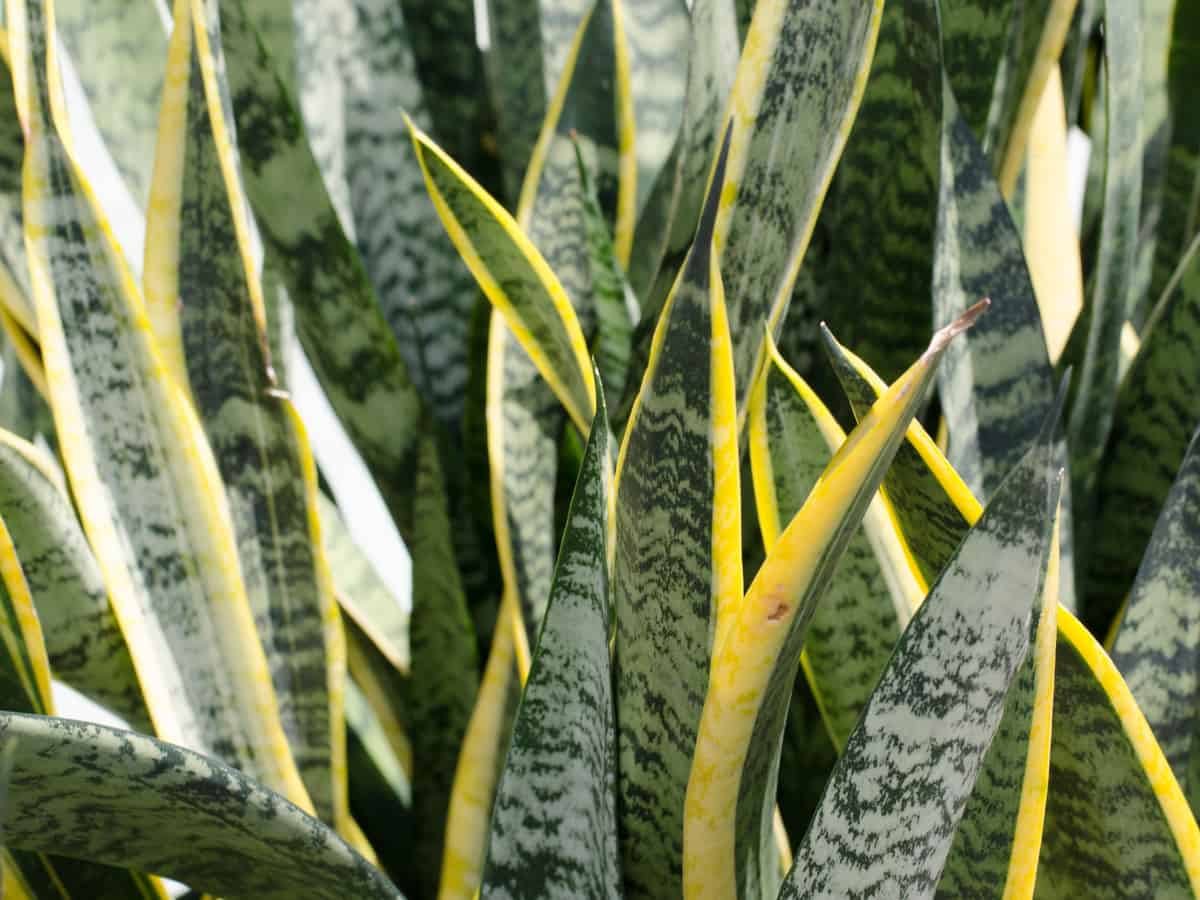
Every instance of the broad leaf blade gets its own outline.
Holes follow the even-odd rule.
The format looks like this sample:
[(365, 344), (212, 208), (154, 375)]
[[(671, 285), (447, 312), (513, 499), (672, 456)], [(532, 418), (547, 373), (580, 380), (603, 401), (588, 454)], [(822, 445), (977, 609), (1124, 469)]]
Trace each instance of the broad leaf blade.
[(0, 511), (11, 537), (43, 627), (48, 655), (55, 676), (124, 718), (135, 730), (151, 731), (150, 720), (127, 645), (114, 615), (99, 566), (77, 521), (61, 476), (52, 460), (37, 448), (6, 432), (0, 432)]
[(158, 733), (228, 759), (305, 804), (309, 802), (288, 747), (240, 573), (230, 516), (212, 455), (195, 414), (167, 372), (148, 329), (143, 303), (88, 189), (49, 118), (52, 97), (56, 123), (63, 115), (52, 41), (47, 52), (46, 35), (53, 34), (51, 7), (14, 1), (8, 6), (10, 25), (21, 37), (22, 53), (16, 54), (18, 96), (29, 137), (25, 165), (25, 223), (41, 339), (67, 470)]
[[(569, 513), (549, 602), (497, 792), (482, 897), (499, 896), (517, 898), (618, 897), (621, 893), (616, 810), (616, 738), (609, 647), (608, 509), (610, 496), (609, 443), (605, 406), (601, 396)], [(542, 833), (527, 826), (530, 821), (557, 823), (553, 831)]]
[(216, 22), (206, 21), (203, 4), (177, 0), (170, 58), (188, 73), (169, 70), (164, 109), (182, 103), (187, 116), (165, 118), (159, 138), (164, 154), (182, 153), (180, 166), (156, 170), (149, 224), (159, 235), (153, 246), (177, 264), (173, 273), (161, 270), (152, 287), (167, 296), (148, 295), (159, 307), (177, 310), (184, 379), (212, 448), (230, 506), (243, 579), (281, 710), (281, 723), (319, 818), (340, 827), (346, 824), (345, 755), (340, 687), (344, 678), (344, 652), (332, 586), (311, 535), (306, 472), (313, 471), (312, 455), (287, 399), (277, 396), (267, 346), (264, 303), (255, 271), (247, 265), (250, 237), (230, 127), (221, 107), (219, 73), (223, 70)]
[[(933, 896), (959, 822), (1004, 711), (1005, 695), (1030, 645), (1031, 626), (1048, 559), (1059, 484), (1048, 441), (1043, 439), (1004, 483), (905, 632), (835, 770), (813, 824), (802, 843), (781, 897), (841, 896), (882, 891), (913, 898)], [(866, 859), (857, 849), (865, 845), (875, 848)]]
[(9, 847), (51, 851), (165, 874), (205, 891), (231, 898), (304, 896), (332, 900), (351, 894), (366, 898), (398, 898), (402, 896), (385, 877), (324, 826), (258, 782), (212, 758), (146, 736), (64, 719), (0, 713), (0, 739), (15, 739), (16, 749), (3, 838)]

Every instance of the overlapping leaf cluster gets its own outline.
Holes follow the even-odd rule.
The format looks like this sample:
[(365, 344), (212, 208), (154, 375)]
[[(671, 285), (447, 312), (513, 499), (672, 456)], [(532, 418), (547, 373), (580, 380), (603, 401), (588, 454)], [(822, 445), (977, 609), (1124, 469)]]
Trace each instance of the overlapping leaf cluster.
[[(4, 897), (166, 897), (163, 876), (221, 897), (432, 898), (1200, 897), (1200, 279), (1200, 119), (1193, 102), (1200, 14), (1183, 0), (173, 0), (6, 0), (0, 86), (0, 846)], [(55, 717), (58, 681), (85, 695), (129, 730)], [(1068, 126), (1091, 147), (1078, 222), (1068, 190)], [(402, 590), (377, 537), (393, 525), (412, 562)]]

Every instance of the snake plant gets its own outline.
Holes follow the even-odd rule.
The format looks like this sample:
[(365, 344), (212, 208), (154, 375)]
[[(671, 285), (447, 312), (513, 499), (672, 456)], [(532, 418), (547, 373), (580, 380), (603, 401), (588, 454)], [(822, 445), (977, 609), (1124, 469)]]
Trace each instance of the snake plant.
[[(1174, 0), (5, 0), (0, 42), (0, 308), (0, 897), (118, 900), (179, 892), (235, 898), (713, 898), (1196, 898), (1200, 889), (1200, 117), (1194, 102), (1200, 9)], [(398, 591), (393, 558), (372, 549), (382, 517), (403, 541), (412, 565)], [(93, 703), (67, 719), (62, 685)]]

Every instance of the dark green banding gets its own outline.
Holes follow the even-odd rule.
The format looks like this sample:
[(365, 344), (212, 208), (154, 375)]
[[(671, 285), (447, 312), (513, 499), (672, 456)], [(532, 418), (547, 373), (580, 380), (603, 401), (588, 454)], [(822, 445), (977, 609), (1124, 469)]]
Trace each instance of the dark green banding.
[(1200, 809), (1200, 784), (1195, 780), (1200, 771), (1200, 619), (1197, 615), (1197, 599), (1200, 595), (1200, 473), (1200, 445), (1195, 434), (1163, 506), (1128, 601), (1112, 649), (1112, 657), (1148, 721), (1194, 812)]
[(905, 631), (833, 773), (811, 827), (798, 848), (795, 863), (780, 895), (781, 900), (808, 898), (933, 897), (958, 827), (1005, 710), (1006, 695), (1026, 656), (1045, 571), (1060, 483), (1047, 433), (1004, 482)]
[(481, 897), (487, 898), (593, 898), (603, 900), (621, 895), (621, 874), (618, 856), (616, 800), (616, 732), (608, 638), (610, 617), (607, 547), (610, 480), (607, 412), (600, 396), (560, 548), (550, 598), (497, 791)]
[(3, 840), (11, 848), (46, 851), (154, 872), (186, 882), (194, 888), (227, 898), (312, 898), (316, 900), (341, 900), (346, 897), (403, 899), (381, 872), (359, 856), (329, 829), (254, 780), (212, 758), (138, 734), (75, 721), (0, 712), (0, 743), (15, 738), (14, 764), (8, 790)]

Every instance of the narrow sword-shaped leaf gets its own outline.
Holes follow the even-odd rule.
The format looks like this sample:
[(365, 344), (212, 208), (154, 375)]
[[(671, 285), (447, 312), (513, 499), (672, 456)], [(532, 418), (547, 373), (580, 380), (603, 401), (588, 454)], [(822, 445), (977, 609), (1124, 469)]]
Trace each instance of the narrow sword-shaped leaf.
[[(609, 641), (608, 513), (611, 485), (607, 416), (601, 396), (563, 535), (548, 607), (518, 713), (496, 799), (481, 898), (609, 898), (621, 895), (616, 808), (616, 739)], [(530, 821), (544, 823), (545, 831), (527, 828)]]
[[(824, 725), (838, 750), (844, 746), (904, 627), (924, 596), (924, 588), (915, 581), (906, 552), (881, 498), (875, 498), (864, 514), (862, 527), (854, 531), (830, 581), (829, 596), (817, 604), (805, 636), (800, 664), (820, 705)], [(832, 457), (847, 437), (825, 406), (782, 357), (768, 337), (770, 358), (765, 372), (751, 399), (749, 441), (757, 510), (765, 548), (769, 554), (783, 527), (800, 509)]]
[[(1083, 359), (1078, 371), (1068, 425), (1071, 458), (1072, 500), (1079, 513), (1081, 547), (1091, 546), (1091, 521), (1098, 470), (1113, 421), (1118, 376), (1117, 361), (1122, 328), (1131, 311), (1131, 290), (1134, 282), (1138, 219), (1141, 205), (1140, 74), (1140, 33), (1138, 4), (1105, 0), (1105, 43), (1107, 134), (1105, 149), (1104, 202), (1090, 310), (1090, 319)], [(1089, 585), (1085, 585), (1084, 600), (1085, 621), (1097, 629), (1106, 626), (1116, 608), (1102, 598), (1091, 599)]]
[(1200, 443), (1195, 433), (1155, 526), (1113, 643), (1111, 656), (1152, 729), (1194, 813), (1200, 809), (1200, 652), (1200, 630), (1197, 626), (1197, 599), (1200, 595), (1200, 535), (1195, 524), (1200, 520)]
[(1051, 785), (1034, 900), (1057, 900), (1085, 895), (1099, 900), (1141, 898), (1191, 898), (1200, 894), (1200, 832), (1166, 760), (1133, 696), (1106, 654), (1076, 618), (1060, 610), (1055, 683), (1055, 713), (1050, 764)]
[(402, 896), (380, 871), (367, 863), (329, 829), (262, 784), (212, 758), (143, 735), (65, 719), (0, 713), (0, 739), (15, 739), (15, 753), (3, 839), (9, 847), (46, 850), (164, 873), (199, 889), (232, 898), (304, 896), (332, 900), (351, 894), (366, 898), (398, 898)]
[[(886, 379), (895, 379), (924, 348), (931, 315), (928, 303), (936, 213), (943, 77), (937, 0), (884, 4), (876, 49), (858, 116), (830, 187), (819, 226), (826, 252), (810, 254), (807, 266), (822, 289), (808, 318), (821, 317), (844, 342), (875, 363)], [(821, 396), (835, 396), (826, 372), (814, 368), (811, 373), (802, 371)]]
[(421, 411), (419, 395), (371, 288), (365, 268), (343, 231), (323, 187), (320, 172), (307, 145), (302, 122), (264, 47), (259, 41), (241, 0), (221, 4), (221, 37), (246, 192), (255, 212), (267, 255), (280, 272), (294, 306), (299, 337), (328, 398), (379, 487), (403, 537), (412, 539), (415, 473)]
[[(958, 825), (1004, 711), (1006, 693), (1029, 648), (1051, 544), (1051, 531), (1059, 484), (1048, 439), (1042, 439), (1004, 483), (904, 633), (894, 655), (838, 763), (814, 821), (800, 848), (780, 898), (893, 896), (932, 897)], [(874, 849), (866, 858), (858, 850), (865, 845)]]
[[(409, 38), (455, 12), (450, 3), (410, 4), (362, 0), (352, 3), (306, 0), (295, 9), (296, 39), (301, 60), (299, 101), (311, 143), (328, 185), (335, 179), (344, 193), (343, 227), (354, 240), (405, 363), (427, 407), (446, 428), (457, 429), (465, 391), (467, 324), (475, 298), (471, 276), (448, 237), (428, 196), (403, 116), (410, 115), (424, 128), (432, 120)], [(436, 48), (436, 57), (450, 64), (463, 62), (473, 47)], [(416, 5), (425, 18), (414, 20), (400, 7)], [(456, 20), (456, 31), (470, 38), (466, 21)], [(467, 105), (480, 94), (472, 88), (462, 95)], [(426, 58), (434, 48), (421, 48)]]
[(29, 137), (24, 170), (25, 224), (39, 328), (56, 419), (72, 486), (132, 657), (156, 731), (235, 763), (304, 804), (310, 802), (289, 750), (241, 576), (229, 510), (214, 461), (195, 413), (164, 365), (151, 336), (144, 305), (88, 189), (48, 116), (59, 122), (64, 115), (54, 52), (53, 6), (12, 0), (8, 7), (18, 105)]
[(152, 728), (130, 653), (113, 611), (100, 570), (75, 515), (58, 467), (43, 451), (9, 433), (0, 430), (0, 513), (11, 537), (43, 627), (47, 652), (55, 676), (124, 718), (135, 730), (148, 731)]
[(943, 5), (941, 19), (944, 66), (964, 119), (975, 135), (982, 137), (985, 133), (994, 96), (1002, 91), (1002, 84), (1012, 76), (1008, 69), (1013, 42), (1012, 33), (1024, 18), (1035, 11), (1036, 4), (1027, 0), (1011, 3), (988, 0), (971, 1)]
[[(618, 806), (621, 864), (627, 898), (653, 898), (682, 892), (684, 798), (708, 674), (710, 649), (743, 592), (736, 400), (730, 335), (711, 241), (720, 191), (710, 190), (691, 252), (660, 319), (647, 369), (624, 435), (617, 463), (613, 589), (616, 625), (614, 668), (618, 733)], [(724, 151), (716, 173), (723, 172)]]
[(939, 359), (952, 338), (970, 325), (987, 304), (983, 304), (935, 335), (926, 352), (876, 404), (826, 466), (816, 485), (771, 549), (743, 600), (729, 613), (730, 623), (717, 629), (706, 694), (686, 796), (684, 831), (684, 891), (686, 898), (725, 897), (741, 892), (750, 897), (774, 892), (777, 875), (760, 856), (761, 835), (766, 828), (779, 761), (779, 745), (806, 630), (851, 536), (858, 528), (896, 450), (932, 383)]
[(24, 141), (12, 86), (7, 33), (0, 31), (0, 58), (3, 62), (3, 72), (0, 76), (0, 303), (30, 334), (36, 334), (37, 328), (24, 246), (22, 200), (21, 163), (24, 147)]
[(763, 327), (778, 333), (820, 209), (864, 95), (883, 12), (882, 0), (855, 0), (851, 2), (800, 2), (763, 4), (755, 10), (730, 101), (731, 145), (714, 239), (727, 286), (731, 332), (734, 336), (739, 406), (739, 428), (744, 422), (748, 390), (764, 360)]
[(305, 473), (315, 471), (310, 452), (287, 398), (277, 396), (266, 344), (264, 299), (246, 248), (251, 242), (230, 123), (225, 120), (218, 91), (221, 65), (218, 24), (207, 17), (201, 0), (176, 0), (170, 62), (189, 73), (182, 79), (169, 66), (164, 108), (183, 103), (187, 116), (167, 116), (158, 138), (162, 155), (183, 156), (177, 165), (156, 167), (148, 226), (157, 234), (147, 247), (176, 262), (174, 273), (163, 271), (147, 287), (148, 302), (178, 310), (183, 373), (213, 451), (230, 504), (244, 583), (280, 705), (281, 722), (319, 818), (342, 827), (348, 815), (345, 782), (345, 752), (340, 690), (344, 679), (344, 648), (332, 585), (309, 528), (317, 511), (309, 509)]
[(1146, 325), (1141, 346), (1122, 383), (1115, 404), (1113, 428), (1098, 472), (1092, 536), (1085, 575), (1086, 596), (1097, 612), (1096, 627), (1103, 627), (1124, 601), (1174, 477), (1185, 454), (1192, 431), (1200, 418), (1200, 252), (1194, 250), (1182, 263), (1173, 287), (1160, 301)]
[(554, 272), (518, 227), (516, 221), (467, 174), (414, 125), (411, 133), (426, 179), (426, 183), (447, 229), (483, 289), (577, 425), (585, 432), (595, 404), (586, 344), (576, 316)]

